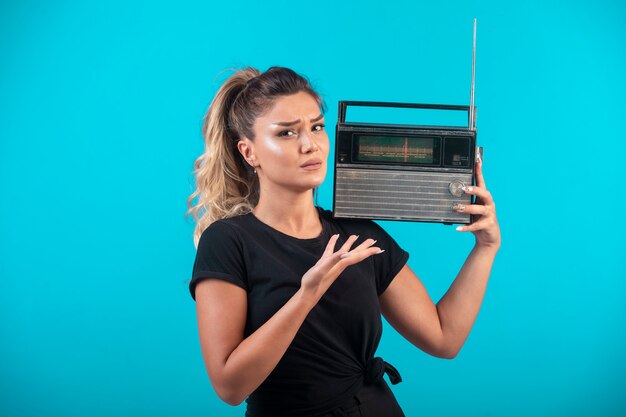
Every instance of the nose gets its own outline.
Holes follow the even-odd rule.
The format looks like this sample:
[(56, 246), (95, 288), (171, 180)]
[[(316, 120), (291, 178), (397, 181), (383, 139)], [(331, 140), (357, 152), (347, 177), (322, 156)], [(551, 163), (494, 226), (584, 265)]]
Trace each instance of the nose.
[(312, 138), (310, 134), (305, 134), (301, 135), (301, 149), (303, 153), (315, 152), (315, 151), (319, 150), (319, 147), (315, 141), (314, 138)]

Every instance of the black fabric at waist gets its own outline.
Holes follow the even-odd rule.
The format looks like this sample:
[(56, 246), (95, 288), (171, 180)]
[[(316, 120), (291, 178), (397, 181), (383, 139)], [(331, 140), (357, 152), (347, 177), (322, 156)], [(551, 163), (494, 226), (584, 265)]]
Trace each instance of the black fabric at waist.
[(361, 417), (365, 416), (388, 417), (406, 417), (403, 411), (393, 393), (384, 379), (380, 379), (373, 383), (369, 384), (364, 384), (362, 388), (352, 397), (341, 406), (336, 408), (329, 412), (316, 417)]
[(380, 357), (377, 357), (372, 359), (367, 363), (365, 371), (365, 383), (373, 383), (377, 381), (382, 380), (384, 374), (387, 373), (393, 385), (400, 383), (402, 380), (398, 370), (390, 364), (386, 362)]
[[(397, 369), (378, 356), (369, 360), (366, 364), (361, 375), (356, 375), (355, 382), (348, 391), (335, 398), (331, 398), (326, 402), (322, 404), (304, 404), (300, 407), (286, 409), (284, 402), (280, 400), (289, 396), (289, 392), (285, 392), (262, 405), (249, 401), (245, 415), (245, 417), (313, 417), (325, 414), (337, 409), (351, 399), (366, 385), (376, 384), (382, 381), (385, 373), (387, 373), (392, 384), (396, 384), (402, 381), (401, 377)], [(332, 384), (332, 380), (329, 380), (329, 384)]]

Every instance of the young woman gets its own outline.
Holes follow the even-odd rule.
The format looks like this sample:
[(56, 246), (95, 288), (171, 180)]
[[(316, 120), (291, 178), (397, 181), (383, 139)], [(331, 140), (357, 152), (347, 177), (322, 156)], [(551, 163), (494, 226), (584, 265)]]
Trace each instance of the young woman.
[(477, 195), (477, 204), (456, 207), (459, 211), (478, 215), (478, 221), (459, 229), (474, 233), (477, 242), (448, 292), (434, 305), (420, 281), (406, 263), (409, 255), (375, 221), (334, 219), (330, 212), (314, 205), (313, 192), (325, 179), (330, 143), (324, 125), (324, 103), (305, 78), (287, 68), (273, 67), (262, 73), (252, 68), (241, 69), (225, 81), (210, 104), (203, 127), (206, 149), (194, 165), (198, 188), (187, 201), (197, 222), (194, 239), (198, 248), (189, 289), (196, 303), (201, 348), (209, 378), (219, 398), (234, 406), (246, 400), (248, 417), (405, 416), (382, 375), (386, 372), (394, 385), (401, 380), (397, 369), (374, 355), (382, 332), (381, 315), (412, 344), (430, 354), (442, 358), (454, 358), (465, 341), (479, 311), (494, 258), (501, 244), (493, 199), (485, 187), (480, 162), (476, 170), (477, 186), (467, 188), (466, 193)]

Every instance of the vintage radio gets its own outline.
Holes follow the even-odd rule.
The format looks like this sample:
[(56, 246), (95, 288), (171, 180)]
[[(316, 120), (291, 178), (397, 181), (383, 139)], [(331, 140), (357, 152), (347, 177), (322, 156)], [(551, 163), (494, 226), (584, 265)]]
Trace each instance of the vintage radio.
[[(473, 197), (463, 191), (463, 187), (474, 184), (475, 159), (482, 158), (482, 148), (476, 147), (476, 109), (474, 105), (475, 45), (476, 26), (474, 20), (474, 30), (472, 62), (472, 80), (469, 106), (357, 101), (340, 101), (336, 135), (333, 205), (333, 216), (339, 218), (358, 218), (430, 222), (449, 224), (467, 224), (473, 222), (470, 214), (456, 212), (452, 206), (458, 203), (466, 205), (473, 204)], [(385, 107), (430, 109), (446, 111), (466, 111), (468, 115), (468, 127), (462, 127), (346, 122), (346, 110), (350, 106)]]

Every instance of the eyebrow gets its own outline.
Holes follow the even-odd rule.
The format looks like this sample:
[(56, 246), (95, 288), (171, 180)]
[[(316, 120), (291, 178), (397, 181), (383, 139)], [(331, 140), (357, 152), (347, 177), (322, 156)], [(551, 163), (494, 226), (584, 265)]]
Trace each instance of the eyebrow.
[[(276, 122), (272, 123), (273, 125), (284, 126), (290, 126), (298, 123), (299, 121), (300, 123), (300, 119), (297, 119), (297, 120), (286, 122)], [(324, 116), (325, 115), (321, 114), (320, 115), (310, 120), (311, 122), (315, 122), (323, 118)]]

